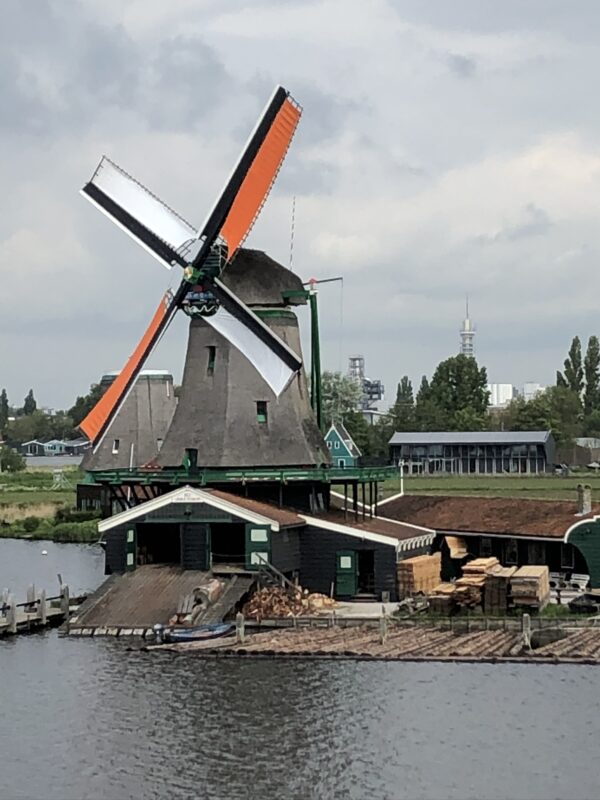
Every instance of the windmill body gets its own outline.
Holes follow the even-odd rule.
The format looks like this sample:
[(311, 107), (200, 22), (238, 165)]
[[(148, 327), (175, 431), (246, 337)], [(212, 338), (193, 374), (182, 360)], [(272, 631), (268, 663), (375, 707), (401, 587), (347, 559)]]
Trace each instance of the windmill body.
[[(162, 467), (175, 467), (185, 462), (187, 451), (193, 450), (199, 468), (219, 468), (288, 466), (311, 467), (328, 465), (328, 452), (311, 407), (304, 370), (300, 370), (279, 398), (245, 356), (200, 315), (190, 321), (188, 346), (180, 396), (174, 418), (155, 462)], [(283, 292), (303, 292), (300, 278), (260, 251), (241, 249), (233, 266), (224, 271), (223, 282), (294, 352), (301, 353), (298, 321), (287, 300), (282, 297)], [(293, 301), (297, 304), (307, 302), (299, 298)]]

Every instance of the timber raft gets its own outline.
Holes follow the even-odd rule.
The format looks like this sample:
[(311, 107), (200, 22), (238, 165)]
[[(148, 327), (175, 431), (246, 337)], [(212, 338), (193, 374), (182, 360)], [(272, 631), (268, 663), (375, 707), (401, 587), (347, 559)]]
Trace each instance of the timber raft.
[(144, 650), (193, 655), (201, 657), (243, 657), (347, 659), (360, 660), (502, 662), (600, 664), (600, 628), (561, 632), (561, 637), (533, 650), (528, 632), (506, 631), (502, 630), (459, 633), (447, 630), (398, 627), (386, 631), (372, 626), (364, 625), (355, 627), (312, 629), (283, 629), (245, 635), (216, 640), (177, 644), (147, 645)]

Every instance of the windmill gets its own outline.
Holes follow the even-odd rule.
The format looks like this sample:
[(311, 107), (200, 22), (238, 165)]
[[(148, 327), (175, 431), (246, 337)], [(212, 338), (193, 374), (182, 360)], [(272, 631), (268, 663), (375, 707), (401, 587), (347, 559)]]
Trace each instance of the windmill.
[[(302, 367), (297, 326), (289, 315), (288, 305), (305, 300), (290, 298), (302, 285), (297, 277), (264, 254), (241, 248), (270, 191), (300, 119), (301, 109), (284, 88), (276, 87), (223, 190), (203, 224), (197, 229), (105, 156), (81, 193), (167, 268), (180, 267), (184, 274), (177, 290), (165, 294), (130, 359), (80, 426), (97, 452), (145, 362), (179, 310), (183, 310), (191, 319), (182, 395), (156, 463), (170, 467), (181, 463), (188, 450), (199, 450), (203, 466), (238, 466), (245, 457), (247, 464), (327, 464), (327, 452), (311, 412)], [(234, 448), (228, 443), (234, 423), (241, 432), (249, 432), (241, 409), (232, 420), (221, 413), (228, 398), (214, 390), (218, 384), (230, 394), (233, 381), (245, 387), (246, 396), (255, 396), (256, 435)], [(261, 423), (267, 421), (266, 386), (275, 400), (270, 427)], [(214, 364), (218, 350), (225, 368), (216, 376)], [(269, 446), (264, 445), (267, 426), (271, 433)], [(275, 315), (268, 325), (264, 318), (267, 311)]]

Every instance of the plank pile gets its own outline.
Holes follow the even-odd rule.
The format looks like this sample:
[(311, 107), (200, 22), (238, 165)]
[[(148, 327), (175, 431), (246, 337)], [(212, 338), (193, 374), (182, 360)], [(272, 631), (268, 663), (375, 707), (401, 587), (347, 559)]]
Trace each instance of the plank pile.
[(549, 576), (549, 570), (547, 566), (525, 566), (517, 569), (510, 580), (512, 600), (514, 606), (541, 610), (547, 603), (550, 595)]
[(412, 596), (419, 593), (428, 594), (439, 584), (441, 568), (441, 552), (430, 555), (422, 555), (399, 561), (397, 573), (399, 594), (401, 599)]
[(510, 590), (510, 581), (517, 569), (516, 567), (503, 567), (498, 565), (488, 572), (486, 574), (484, 597), (484, 608), (487, 614), (505, 614), (507, 610), (508, 606)]
[(487, 573), (499, 566), (499, 560), (494, 557), (474, 559), (463, 567), (463, 576), (456, 581), (456, 585), (455, 602), (459, 608), (473, 608), (483, 605), (483, 596)]
[(454, 596), (456, 588), (454, 583), (444, 582), (437, 585), (432, 591), (428, 598), (430, 610), (434, 613), (441, 614), (447, 616), (454, 610)]
[(256, 592), (243, 607), (242, 612), (246, 617), (254, 619), (268, 619), (317, 614), (323, 611), (330, 610), (337, 605), (333, 599), (320, 593), (311, 593), (298, 587), (295, 591), (287, 590), (278, 586), (273, 587), (264, 587)]

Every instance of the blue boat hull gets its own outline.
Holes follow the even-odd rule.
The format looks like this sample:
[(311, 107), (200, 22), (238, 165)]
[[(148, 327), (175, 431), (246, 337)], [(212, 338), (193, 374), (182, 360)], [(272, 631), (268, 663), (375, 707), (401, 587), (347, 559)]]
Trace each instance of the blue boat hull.
[(210, 625), (203, 625), (187, 628), (168, 628), (163, 631), (162, 635), (163, 641), (170, 643), (200, 641), (219, 637), (225, 635), (233, 630), (234, 625), (226, 623), (221, 623)]

